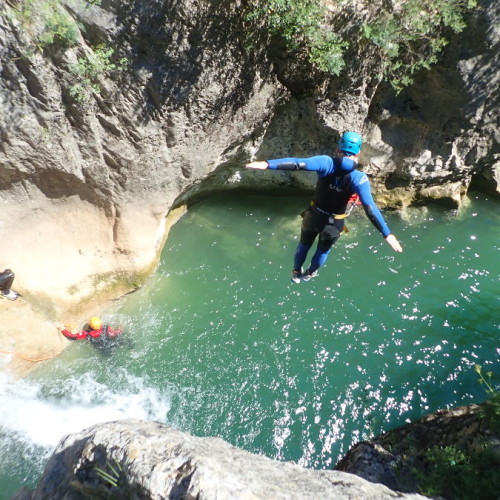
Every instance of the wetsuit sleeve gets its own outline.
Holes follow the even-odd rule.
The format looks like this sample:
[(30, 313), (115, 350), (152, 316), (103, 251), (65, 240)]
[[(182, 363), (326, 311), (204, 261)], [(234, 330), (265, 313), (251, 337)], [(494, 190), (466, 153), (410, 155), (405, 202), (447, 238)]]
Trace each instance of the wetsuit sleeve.
[(334, 168), (334, 164), (332, 158), (326, 155), (321, 155), (308, 158), (295, 158), (293, 157), (277, 159), (267, 160), (268, 166), (269, 169), (284, 170), (300, 170), (315, 171), (324, 175), (326, 175), (333, 172)]
[(103, 329), (101, 328), (97, 330), (91, 330), (87, 332), (87, 335), (93, 338), (97, 338), (101, 336)]
[(386, 238), (391, 232), (382, 215), (375, 203), (372, 196), (369, 182), (366, 174), (363, 174), (359, 181), (353, 185), (355, 191), (358, 195), (367, 216), (371, 222), (381, 233)]
[(82, 331), (78, 333), (73, 333), (67, 329), (65, 329), (60, 332), (67, 338), (73, 340), (81, 339), (86, 338), (86, 332), (84, 331)]
[(107, 335), (110, 337), (115, 337), (122, 333), (123, 331), (124, 330), (119, 328), (117, 329), (113, 329), (109, 327), (108, 327), (107, 331)]

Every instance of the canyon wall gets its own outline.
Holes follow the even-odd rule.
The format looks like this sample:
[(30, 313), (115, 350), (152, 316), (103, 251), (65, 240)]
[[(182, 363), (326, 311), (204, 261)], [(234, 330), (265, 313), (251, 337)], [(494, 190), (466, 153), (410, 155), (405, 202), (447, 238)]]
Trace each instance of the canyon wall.
[[(456, 208), (471, 184), (493, 195), (498, 194), (499, 166), (499, 2), (482, 0), (464, 33), (454, 37), (436, 68), (418, 74), (415, 83), (398, 95), (370, 72), (376, 62), (365, 54), (351, 54), (345, 71), (338, 77), (311, 79), (307, 69), (280, 58), (265, 48), (249, 48), (242, 33), (240, 2), (176, 0), (146, 2), (103, 0), (98, 7), (83, 0), (63, 0), (60, 9), (77, 22), (76, 44), (39, 44), (42, 27), (16, 10), (16, 2), (3, 2), (0, 20), (0, 236), (2, 243), (0, 265), (16, 271), (16, 287), (49, 319), (58, 319), (108, 297), (116, 297), (139, 286), (156, 265), (167, 234), (169, 212), (210, 189), (309, 187), (312, 179), (306, 175), (280, 173), (266, 178), (270, 185), (262, 186), (262, 177), (243, 169), (249, 159), (333, 152), (340, 133), (348, 128), (361, 131), (366, 139), (361, 161), (373, 181), (376, 197), (381, 206), (403, 207), (436, 200)], [(92, 58), (100, 46), (114, 49), (112, 55), (85, 81), (81, 62)], [(338, 23), (346, 23), (345, 13), (338, 14)]]

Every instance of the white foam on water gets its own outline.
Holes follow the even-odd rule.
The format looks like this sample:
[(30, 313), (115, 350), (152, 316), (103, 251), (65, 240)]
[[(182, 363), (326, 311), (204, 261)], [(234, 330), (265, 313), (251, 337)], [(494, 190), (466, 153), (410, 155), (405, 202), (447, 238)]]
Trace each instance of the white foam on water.
[(0, 373), (0, 403), (1, 425), (4, 434), (13, 435), (29, 444), (45, 447), (54, 447), (65, 435), (77, 432), (100, 423), (126, 419), (146, 419), (165, 422), (171, 403), (155, 389), (146, 386), (142, 380), (127, 373), (127, 392), (118, 392), (86, 376), (79, 379), (63, 381), (67, 387), (60, 391), (53, 388), (46, 389), (37, 383), (33, 383), (22, 380), (13, 380)]

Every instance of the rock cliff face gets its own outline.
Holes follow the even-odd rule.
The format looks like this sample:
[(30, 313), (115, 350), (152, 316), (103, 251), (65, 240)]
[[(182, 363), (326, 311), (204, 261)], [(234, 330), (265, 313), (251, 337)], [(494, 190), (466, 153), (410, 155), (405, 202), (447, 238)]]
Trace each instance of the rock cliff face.
[[(378, 202), (384, 205), (404, 207), (411, 204), (423, 204), (435, 201), (456, 209), (470, 185), (497, 196), (500, 191), (500, 146), (499, 123), (500, 93), (496, 90), (500, 83), (500, 7), (498, 2), (480, 1), (475, 15), (468, 18), (469, 28), (453, 38), (445, 50), (438, 65), (417, 75), (413, 84), (398, 95), (386, 84), (373, 77), (373, 67), (378, 61), (367, 53), (350, 53), (350, 63), (341, 78), (333, 78), (326, 82), (304, 82), (286, 67), (278, 77), (285, 82), (293, 97), (275, 116), (262, 145), (262, 156), (293, 153), (297, 156), (331, 152), (331, 146), (338, 138), (338, 132), (348, 129), (361, 130), (367, 141), (363, 147), (361, 159), (367, 173), (372, 176)], [(366, 3), (357, 2), (355, 12), (336, 16), (340, 28), (350, 15), (366, 16)], [(307, 84), (310, 97), (304, 97)]]
[[(416, 84), (398, 96), (368, 75), (373, 61), (358, 53), (341, 77), (315, 83), (293, 65), (247, 49), (241, 36), (240, 2), (179, 0), (148, 2), (104, 0), (97, 7), (83, 0), (61, 0), (62, 12), (78, 22), (77, 44), (70, 47), (58, 43), (34, 46), (43, 28), (17, 11), (17, 2), (4, 2), (0, 19), (0, 234), (2, 246), (1, 265), (15, 269), (17, 288), (48, 317), (59, 319), (78, 304), (83, 315), (86, 301), (115, 296), (136, 287), (155, 266), (166, 236), (166, 217), (171, 209), (204, 190), (256, 185), (254, 176), (241, 168), (252, 157), (330, 153), (343, 129), (360, 129), (366, 139), (362, 160), (374, 182), (379, 203), (399, 206), (439, 199), (455, 207), (473, 178), (482, 189), (498, 193), (499, 155), (499, 3), (483, 0), (466, 33), (456, 38), (447, 50), (442, 64), (418, 77)], [(112, 58), (92, 75), (86, 101), (74, 90), (83, 77), (75, 68), (100, 45), (115, 49)], [(272, 177), (275, 184), (308, 186), (306, 177), (286, 174)], [(127, 60), (122, 72), (112, 67), (121, 57)]]
[[(4, 4), (0, 20), (1, 60), (0, 102), (1, 116), (0, 164), (2, 264), (17, 270), (17, 286), (53, 307), (73, 304), (114, 284), (122, 291), (130, 289), (154, 266), (165, 237), (165, 217), (177, 196), (190, 186), (204, 178), (230, 155), (243, 139), (265, 121), (283, 90), (272, 77), (264, 79), (265, 65), (257, 69), (240, 50), (234, 26), (228, 20), (222, 2), (108, 2), (91, 9), (85, 1), (69, 1), (62, 4), (82, 28), (76, 47), (66, 48), (53, 44), (33, 53), (33, 40), (37, 35), (37, 25), (26, 25), (10, 4)], [(100, 43), (116, 49), (116, 57), (127, 57), (127, 70), (112, 74), (101, 70), (95, 79), (100, 92), (93, 92), (85, 102), (78, 102), (70, 93), (75, 84), (74, 65)]]
[(35, 490), (20, 492), (12, 500), (99, 498), (174, 499), (267, 499), (286, 500), (312, 498), (331, 499), (347, 499), (358, 498), (378, 500), (395, 498), (424, 499), (421, 495), (397, 493), (380, 484), (374, 484), (349, 473), (333, 471), (316, 471), (302, 468), (294, 464), (279, 462), (235, 448), (218, 438), (196, 438), (161, 424), (130, 420), (111, 423), (91, 428), (78, 434), (70, 435), (60, 443), (46, 467), (43, 477)]
[(455, 37), (445, 50), (439, 64), (429, 72), (420, 73), (413, 85), (397, 96), (381, 88), (372, 101), (367, 122), (372, 150), (371, 166), (375, 175), (383, 165), (390, 168), (382, 175), (384, 186), (379, 185), (382, 196), (388, 200), (395, 200), (401, 195), (403, 205), (411, 199), (418, 204), (438, 200), (451, 207), (460, 205), (461, 195), (472, 185), (496, 196), (500, 191), (499, 119), (500, 95), (495, 89), (500, 85), (500, 6), (498, 2), (482, 1), (474, 17), (468, 18), (469, 28)]

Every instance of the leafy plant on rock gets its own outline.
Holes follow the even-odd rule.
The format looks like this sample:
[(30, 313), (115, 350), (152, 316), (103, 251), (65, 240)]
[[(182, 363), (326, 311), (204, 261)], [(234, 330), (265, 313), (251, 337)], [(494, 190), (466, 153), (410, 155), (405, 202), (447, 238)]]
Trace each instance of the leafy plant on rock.
[(100, 78), (107, 73), (121, 71), (125, 69), (127, 62), (127, 58), (121, 58), (116, 62), (111, 61), (114, 53), (114, 48), (103, 45), (99, 45), (91, 52), (78, 59), (77, 63), (70, 66), (70, 71), (77, 80), (69, 89), (70, 94), (77, 102), (82, 103), (88, 100), (92, 92), (101, 95), (101, 89)]
[[(389, 82), (398, 92), (412, 82), (414, 74), (421, 69), (427, 69), (438, 60), (439, 53), (448, 42), (450, 33), (460, 33), (466, 26), (466, 17), (476, 5), (476, 0), (415, 0), (364, 2), (347, 1), (342, 4), (336, 0), (321, 2), (314, 0), (257, 0), (249, 3), (245, 19), (249, 22), (250, 30), (259, 29), (282, 38), (292, 57), (298, 53), (303, 53), (315, 67), (329, 74), (339, 75), (345, 66), (345, 53), (349, 47), (357, 57), (375, 53), (380, 62), (380, 77)], [(341, 18), (344, 11), (343, 26), (332, 26), (332, 20)]]
[(444, 498), (485, 500), (494, 499), (500, 490), (500, 478), (497, 472), (500, 465), (498, 458), (487, 444), (477, 450), (463, 450), (457, 446), (433, 447), (428, 450), (425, 457), (428, 465), (426, 473), (420, 476), (421, 493), (427, 496), (443, 496)]
[(419, 69), (429, 69), (431, 65), (437, 62), (439, 53), (448, 42), (447, 32), (460, 33), (466, 26), (465, 17), (477, 5), (476, 0), (406, 0), (401, 2), (391, 2), (388, 8), (384, 2), (377, 8), (373, 21), (362, 25), (362, 33), (364, 37), (378, 48), (382, 63), (382, 72), (384, 76), (392, 85), (398, 91), (412, 82), (413, 76)]
[(492, 380), (493, 372), (486, 372), (486, 377), (483, 375), (481, 366), (476, 363), (475, 370), (479, 376), (478, 382), (484, 387), (489, 399), (484, 404), (482, 415), (488, 428), (497, 435), (500, 435), (500, 393), (493, 387)]
[[(417, 474), (421, 493), (427, 496), (441, 496), (445, 498), (462, 499), (487, 500), (497, 498), (500, 490), (500, 476), (498, 472), (500, 465), (500, 457), (489, 442), (485, 440), (482, 444), (466, 447), (461, 447), (457, 445), (431, 447), (425, 454), (425, 471), (417, 471)], [(500, 430), (500, 402), (499, 393), (493, 386), (491, 381), (493, 373), (489, 372), (484, 376), (480, 365), (475, 365), (474, 369), (479, 375), (479, 382), (485, 389), (489, 397), (483, 406), (482, 416), (486, 428), (498, 438)]]
[(326, 7), (316, 0), (259, 0), (252, 3), (246, 15), (246, 20), (250, 22), (251, 26), (260, 25), (261, 29), (266, 30), (272, 35), (281, 37), (290, 51), (303, 51), (311, 62), (321, 70), (338, 76), (345, 65), (343, 53), (348, 44), (336, 33), (325, 23)]
[(96, 467), (96, 474), (108, 484), (112, 487), (118, 487), (121, 482), (123, 482), (124, 475), (123, 468), (115, 459), (115, 463), (114, 467), (107, 459), (106, 463), (107, 469)]
[(38, 49), (42, 50), (50, 46), (70, 47), (76, 45), (80, 28), (78, 24), (68, 12), (63, 7), (58, 0), (20, 0), (14, 7), (13, 11), (15, 16), (22, 25), (26, 33), (31, 34), (35, 50)]

